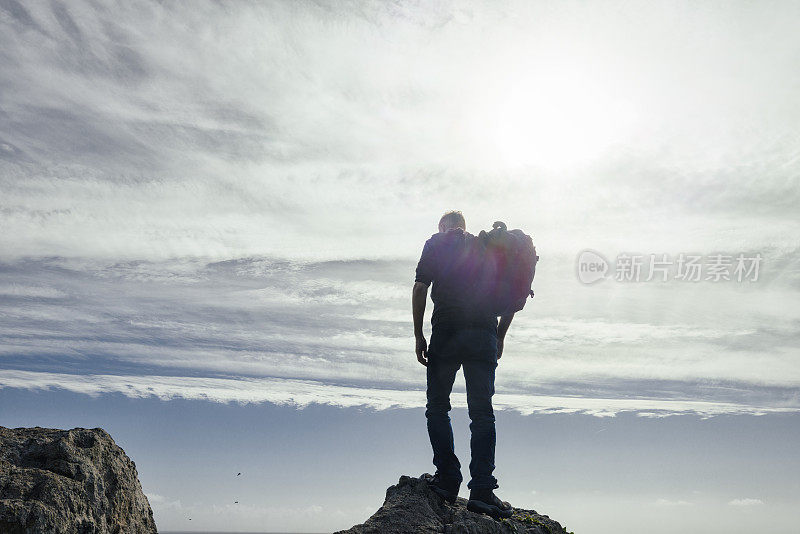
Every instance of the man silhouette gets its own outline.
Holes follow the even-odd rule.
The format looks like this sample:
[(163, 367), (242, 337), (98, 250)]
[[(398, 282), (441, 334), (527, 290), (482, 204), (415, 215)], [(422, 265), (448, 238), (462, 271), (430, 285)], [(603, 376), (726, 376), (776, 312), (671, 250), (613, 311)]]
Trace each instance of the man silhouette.
[[(449, 211), (441, 217), (437, 233), (427, 240), (417, 267), (412, 296), (413, 319), (417, 360), (427, 367), (427, 401), (425, 413), (436, 473), (429, 482), (432, 489), (450, 503), (455, 502), (462, 481), (461, 466), (455, 452), (449, 414), (451, 407), (449, 399), (457, 370), (462, 367), (466, 385), (471, 437), (471, 453), (468, 509), (498, 517), (512, 516), (511, 505), (499, 499), (493, 491), (498, 485), (494, 473), (496, 434), (492, 402), (496, 366), (503, 352), (504, 338), (513, 318), (513, 314), (499, 318), (482, 313), (466, 304), (464, 296), (470, 289), (469, 270), (462, 267), (470, 260), (466, 254), (469, 242), (476, 237), (466, 232), (465, 220), (460, 211)], [(431, 283), (434, 308), (431, 321), (432, 327), (431, 341), (429, 346), (423, 333), (423, 318), (426, 305), (428, 287)]]

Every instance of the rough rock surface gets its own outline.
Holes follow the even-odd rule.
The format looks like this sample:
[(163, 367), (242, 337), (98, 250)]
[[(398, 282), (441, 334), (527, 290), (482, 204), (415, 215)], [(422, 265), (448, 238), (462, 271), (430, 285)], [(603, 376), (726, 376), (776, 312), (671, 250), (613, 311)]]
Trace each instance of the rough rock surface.
[(539, 515), (535, 511), (514, 508), (514, 515), (510, 519), (495, 520), (488, 516), (471, 512), (466, 509), (467, 500), (459, 497), (454, 505), (450, 505), (429, 489), (427, 482), (419, 478), (401, 476), (398, 484), (387, 488), (386, 499), (380, 509), (364, 523), (335, 534), (393, 534), (416, 533), (473, 534), (504, 534), (508, 533), (545, 534), (568, 534), (566, 530), (557, 522), (544, 515)]
[(153, 534), (157, 532), (151, 509), (138, 480), (135, 464), (104, 430), (76, 428), (71, 430), (46, 429), (37, 427), (11, 429), (0, 426), (0, 531), (4, 534), (88, 534), (103, 533), (126, 534)]

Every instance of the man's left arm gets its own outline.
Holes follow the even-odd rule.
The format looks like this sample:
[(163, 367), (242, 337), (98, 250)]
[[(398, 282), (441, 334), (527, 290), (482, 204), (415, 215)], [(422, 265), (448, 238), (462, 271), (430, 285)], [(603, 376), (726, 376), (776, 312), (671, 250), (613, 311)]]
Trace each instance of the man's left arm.
[(514, 317), (514, 313), (509, 314), (501, 316), (498, 324), (497, 331), (497, 359), (499, 360), (502, 356), (504, 345), (504, 339), (507, 332)]

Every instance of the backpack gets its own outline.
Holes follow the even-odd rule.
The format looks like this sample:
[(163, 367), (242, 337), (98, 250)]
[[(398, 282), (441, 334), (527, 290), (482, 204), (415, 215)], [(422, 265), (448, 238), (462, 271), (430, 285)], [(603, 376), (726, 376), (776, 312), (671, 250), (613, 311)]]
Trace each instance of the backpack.
[(481, 231), (471, 242), (469, 248), (470, 281), (472, 285), (468, 290), (467, 299), (472, 306), (490, 315), (496, 316), (514, 313), (523, 309), (529, 296), (533, 297), (532, 283), (539, 258), (531, 237), (518, 229), (508, 231), (505, 223), (497, 221), (489, 232)]

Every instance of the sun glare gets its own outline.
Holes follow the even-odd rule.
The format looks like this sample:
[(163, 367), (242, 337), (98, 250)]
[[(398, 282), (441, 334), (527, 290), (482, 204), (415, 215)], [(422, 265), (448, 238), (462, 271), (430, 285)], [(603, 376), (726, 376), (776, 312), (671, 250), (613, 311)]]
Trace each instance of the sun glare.
[(596, 160), (629, 133), (635, 117), (629, 103), (609, 90), (607, 85), (582, 73), (562, 69), (558, 71), (548, 71), (509, 84), (506, 93), (498, 96), (494, 109), (489, 118), (491, 127), (484, 129), (485, 141), (500, 164), (512, 168), (535, 166), (555, 170), (574, 168)]

